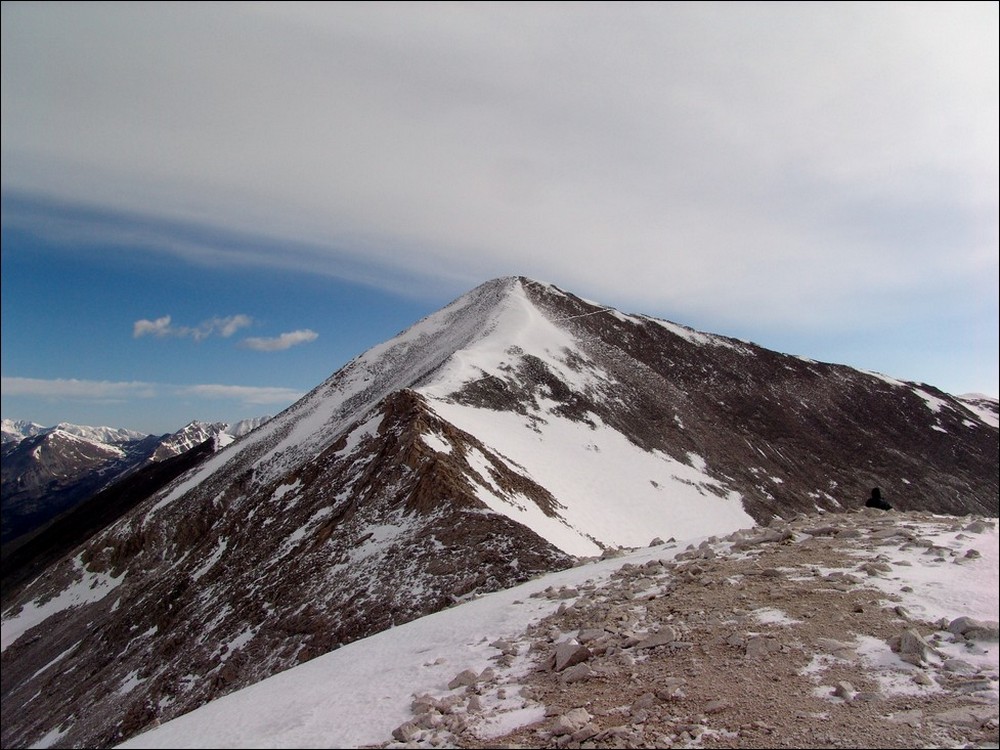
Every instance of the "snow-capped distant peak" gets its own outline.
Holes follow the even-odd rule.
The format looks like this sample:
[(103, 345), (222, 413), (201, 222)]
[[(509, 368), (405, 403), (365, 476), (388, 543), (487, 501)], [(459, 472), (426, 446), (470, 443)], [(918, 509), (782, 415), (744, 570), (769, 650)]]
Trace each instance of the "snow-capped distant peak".
[(93, 442), (115, 445), (145, 438), (148, 434), (128, 429), (103, 426), (88, 426), (61, 422), (51, 427), (45, 427), (39, 424), (23, 420), (2, 419), (3, 442), (18, 442), (23, 439), (57, 431)]
[(250, 418), (241, 420), (233, 424), (229, 425), (225, 431), (228, 435), (234, 438), (239, 438), (266, 423), (272, 417), (268, 416)]
[(218, 446), (218, 436), (224, 433), (228, 426), (225, 422), (212, 423), (197, 421), (192, 421), (180, 430), (164, 438), (160, 443), (153, 455), (153, 460), (158, 461), (184, 453), (208, 440), (214, 440)]
[(40, 434), (48, 429), (39, 424), (25, 420), (15, 420), (4, 418), (2, 421), (2, 443), (12, 442), (16, 443), (28, 437), (32, 437)]
[(177, 432), (164, 438), (154, 454), (154, 460), (159, 460), (183, 453), (211, 439), (216, 451), (224, 448), (268, 421), (270, 417), (264, 417), (245, 419), (231, 425), (225, 422), (215, 422), (193, 421)]
[(100, 443), (115, 444), (139, 440), (148, 436), (147, 434), (133, 430), (103, 426), (89, 426), (66, 423), (59, 423), (51, 430), (57, 430)]

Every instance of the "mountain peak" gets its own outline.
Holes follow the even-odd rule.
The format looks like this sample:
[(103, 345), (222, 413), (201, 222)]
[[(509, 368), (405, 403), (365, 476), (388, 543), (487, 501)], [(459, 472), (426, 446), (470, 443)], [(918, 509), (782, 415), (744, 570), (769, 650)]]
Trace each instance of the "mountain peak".
[[(997, 516), (998, 428), (938, 389), (779, 353), (644, 316), (628, 315), (524, 277), (503, 277), (483, 284), (347, 364), (288, 409), (159, 490), (13, 595), (14, 619), (5, 623), (4, 683), (18, 687), (4, 696), (4, 745), (29, 745), (56, 734), (66, 745), (111, 746), (143, 728), (357, 639), (591, 556), (607, 556), (660, 539), (710, 537), (800, 514), (858, 508), (875, 486), (897, 509)], [(52, 679), (69, 672), (89, 675), (87, 721), (69, 721), (80, 705), (77, 681)]]

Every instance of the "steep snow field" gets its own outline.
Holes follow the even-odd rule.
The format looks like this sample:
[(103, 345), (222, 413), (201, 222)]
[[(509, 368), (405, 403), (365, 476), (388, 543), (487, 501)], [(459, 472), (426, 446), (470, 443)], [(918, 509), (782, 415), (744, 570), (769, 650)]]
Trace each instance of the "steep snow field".
[(482, 471), (479, 496), (488, 506), (524, 524), (569, 554), (584, 556), (601, 553), (594, 536), (605, 544), (632, 547), (649, 544), (652, 528), (659, 534), (679, 538), (724, 533), (755, 523), (742, 507), (740, 495), (709, 476), (702, 457), (690, 453), (686, 464), (657, 451), (644, 451), (591, 414), (589, 424), (559, 416), (556, 402), (540, 399), (539, 407), (525, 415), (461, 405), (449, 398), (459, 387), (491, 375), (501, 379), (516, 366), (520, 352), (534, 353), (572, 392), (585, 393), (611, 383), (611, 378), (588, 360), (571, 334), (548, 318), (527, 297), (521, 284), (516, 284), (493, 313), (488, 334), (452, 356), (430, 382), (418, 388), (442, 418), (463, 430), (479, 437), (515, 471), (525, 474), (550, 491), (561, 506), (558, 520), (545, 515), (530, 503), (513, 505)]

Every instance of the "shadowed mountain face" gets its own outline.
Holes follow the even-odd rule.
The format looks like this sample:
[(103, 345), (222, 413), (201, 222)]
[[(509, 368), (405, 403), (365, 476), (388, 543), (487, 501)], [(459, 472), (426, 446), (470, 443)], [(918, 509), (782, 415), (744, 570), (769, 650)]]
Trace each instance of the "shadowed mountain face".
[(47, 428), (31, 423), (4, 420), (2, 466), (0, 473), (0, 539), (6, 557), (9, 548), (23, 542), (24, 538), (94, 495), (129, 477), (133, 473), (186, 452), (209, 441), (221, 447), (265, 422), (267, 417), (243, 421), (231, 426), (225, 423), (192, 422), (177, 432), (161, 436), (145, 435), (121, 428), (93, 427), (65, 424)]
[(2, 591), (0, 599), (5, 607), (21, 586), (96, 533), (115, 521), (176, 477), (200, 463), (213, 453), (215, 447), (212, 439), (181, 453), (149, 464), (131, 473), (52, 519), (43, 527), (23, 535), (2, 547)]
[[(860, 506), (873, 486), (880, 486), (895, 507), (953, 513), (998, 514), (998, 433), (960, 401), (930, 386), (902, 382), (847, 367), (781, 354), (745, 342), (704, 334), (651, 318), (633, 317), (626, 323), (614, 312), (591, 314), (594, 307), (571, 296), (551, 295), (544, 286), (528, 283), (528, 296), (574, 334), (581, 347), (613, 380), (604, 393), (590, 398), (585, 408), (648, 450), (657, 449), (679, 458), (691, 451), (704, 459), (711, 474), (742, 494), (745, 509), (760, 522), (795, 511)], [(565, 407), (581, 410), (580, 402)]]
[(2, 700), (4, 747), (55, 739), (55, 745), (108, 746), (146, 727), (332, 649), (487, 591), (502, 588), (614, 547), (646, 545), (654, 536), (679, 538), (721, 533), (806, 510), (858, 507), (876, 485), (896, 507), (998, 515), (998, 430), (954, 398), (933, 388), (789, 356), (645, 317), (623, 315), (526, 278), (490, 281), (345, 366), (295, 405), (144, 501), (24, 587), (4, 614)]
[(116, 477), (123, 475), (143, 462), (158, 440), (152, 436), (112, 442), (76, 435), (58, 427), (18, 441), (5, 441), (2, 448), (2, 471), (0, 475), (0, 494), (2, 498), (0, 539), (4, 544), (36, 528), (100, 490)]

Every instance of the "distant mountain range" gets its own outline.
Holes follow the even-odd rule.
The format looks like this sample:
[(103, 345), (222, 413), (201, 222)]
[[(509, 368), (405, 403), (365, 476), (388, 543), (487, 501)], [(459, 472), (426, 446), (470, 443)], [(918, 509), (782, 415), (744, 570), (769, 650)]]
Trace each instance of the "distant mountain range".
[(66, 423), (60, 423), (52, 427), (44, 427), (36, 423), (23, 420), (17, 420), (3, 419), (0, 428), (0, 440), (5, 444), (9, 442), (19, 442), (24, 439), (54, 432), (61, 432), (99, 443), (110, 444), (121, 444), (143, 439), (147, 434), (123, 428), (101, 427), (84, 426)]
[[(0, 421), (0, 440), (3, 444), (20, 442), (25, 439), (58, 431), (96, 442), (114, 445), (126, 443), (147, 438), (149, 434), (129, 429), (103, 426), (98, 427), (61, 423), (49, 428), (26, 420), (13, 420), (5, 418)], [(162, 440), (175, 436), (179, 443), (186, 435), (193, 438), (199, 435), (206, 435), (205, 439), (216, 434), (222, 434), (237, 438), (266, 422), (270, 417), (264, 416), (239, 421), (234, 424), (193, 421), (176, 432), (161, 436)]]
[(531, 279), (512, 277), (490, 281), (347, 364), (295, 404), (233, 444), (212, 453), (88, 538), (6, 593), (2, 661), (2, 745), (111, 746), (153, 724), (365, 636), (550, 571), (660, 539), (708, 536), (809, 512), (858, 508), (876, 485), (896, 508), (997, 516), (1000, 490), (996, 399), (959, 399), (933, 387), (789, 355), (649, 317), (623, 313)]
[(43, 525), (58, 515), (151, 462), (157, 462), (185, 452), (207, 440), (212, 440), (218, 449), (266, 421), (267, 416), (232, 424), (193, 421), (173, 434), (154, 436), (123, 428), (85, 426), (63, 423), (48, 428), (29, 421), (2, 419), (2, 468), (0, 472), (0, 541), (5, 544)]

